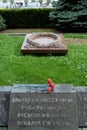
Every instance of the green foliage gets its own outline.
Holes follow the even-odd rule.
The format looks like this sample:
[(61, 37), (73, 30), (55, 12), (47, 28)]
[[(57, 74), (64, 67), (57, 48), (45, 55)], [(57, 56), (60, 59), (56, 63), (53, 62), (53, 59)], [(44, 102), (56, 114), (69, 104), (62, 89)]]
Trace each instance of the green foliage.
[(51, 0), (47, 0), (47, 7), (51, 2)]
[[(47, 83), (47, 79), (50, 78), (52, 78), (55, 83), (60, 84), (72, 84), (75, 86), (87, 86), (87, 45), (75, 45), (69, 44), (68, 47), (69, 50), (67, 55), (65, 56), (41, 56), (23, 55), (21, 54), (20, 49), (24, 39), (24, 36), (12, 36), (0, 35), (0, 85), (9, 85), (25, 83)], [(78, 34), (78, 37), (82, 36), (81, 35)], [(85, 36), (86, 37), (87, 37), (86, 33)], [(72, 37), (70, 36), (68, 35), (68, 37)], [(73, 34), (72, 35), (73, 37)]]
[(6, 27), (5, 21), (1, 15), (0, 16), (0, 30), (4, 30)]
[(63, 31), (65, 31), (63, 30), (71, 32), (75, 31), (80, 32), (85, 32), (83, 31), (87, 32), (87, 1), (83, 0), (61, 0), (59, 1), (54, 3), (53, 5), (55, 8), (55, 10), (51, 11), (50, 15), (50, 19), (53, 21), (54, 25), (54, 26)]
[(10, 0), (10, 3), (13, 4), (14, 2), (14, 0)]
[(40, 5), (42, 5), (43, 0), (39, 0)]
[(32, 2), (35, 2), (35, 0), (32, 0)]
[(8, 0), (3, 0), (3, 3), (6, 3), (7, 1)]
[(49, 12), (53, 9), (9, 9), (5, 10), (2, 10), (0, 11), (3, 17), (6, 21), (7, 28), (35, 28), (42, 27), (40, 28), (49, 27), (51, 26), (51, 23), (49, 17)]

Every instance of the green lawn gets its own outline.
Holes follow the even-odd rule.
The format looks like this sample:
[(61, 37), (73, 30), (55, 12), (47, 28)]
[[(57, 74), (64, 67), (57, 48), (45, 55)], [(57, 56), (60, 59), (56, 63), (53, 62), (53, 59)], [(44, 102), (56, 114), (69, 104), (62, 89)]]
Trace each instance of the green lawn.
[(80, 38), (87, 39), (87, 34), (74, 33), (66, 33), (65, 32), (64, 37), (69, 38)]
[[(60, 84), (72, 84), (75, 86), (87, 86), (87, 44), (85, 45), (68, 45), (68, 54), (65, 56), (39, 56), (25, 55), (25, 56), (21, 54), (20, 49), (24, 39), (24, 36), (14, 36), (0, 35), (0, 86), (3, 85), (10, 85), (24, 83), (38, 83), (42, 84), (43, 83), (47, 83), (47, 79), (50, 78), (52, 78), (55, 83)], [(74, 36), (73, 34), (69, 35), (70, 34), (66, 34), (63, 36), (68, 37), (76, 37), (76, 35)], [(87, 37), (86, 33), (84, 36), (78, 34), (78, 38), (82, 37), (83, 38), (87, 38)]]

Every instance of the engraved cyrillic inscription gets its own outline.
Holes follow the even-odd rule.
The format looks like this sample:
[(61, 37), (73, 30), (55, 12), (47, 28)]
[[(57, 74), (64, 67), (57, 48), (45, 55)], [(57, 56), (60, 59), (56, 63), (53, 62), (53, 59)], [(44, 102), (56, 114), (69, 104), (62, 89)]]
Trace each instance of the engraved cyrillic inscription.
[(40, 128), (40, 129), (49, 130), (77, 130), (77, 117), (76, 100), (76, 94), (74, 93), (53, 93), (49, 94), (45, 93), (12, 93), (11, 95), (11, 99), (10, 103), (11, 105), (10, 107), (9, 130), (20, 130), (18, 129), (25, 130), (36, 130)]
[(78, 111), (78, 120), (79, 126), (82, 126), (87, 127), (87, 92), (77, 92), (77, 97)]

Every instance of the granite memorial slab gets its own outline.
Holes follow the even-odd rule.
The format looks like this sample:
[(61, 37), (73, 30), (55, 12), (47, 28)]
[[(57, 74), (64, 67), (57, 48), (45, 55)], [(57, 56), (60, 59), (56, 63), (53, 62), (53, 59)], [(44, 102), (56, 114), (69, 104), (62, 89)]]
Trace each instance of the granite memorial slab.
[(2, 86), (4, 87), (0, 87), (0, 126), (7, 126), (8, 124), (8, 119), (9, 109), (10, 95), (11, 88), (9, 85), (8, 87)]
[(8, 128), (6, 127), (0, 127), (0, 130), (8, 130)]
[[(56, 93), (57, 91), (57, 89), (60, 91), (58, 92), (64, 92), (62, 93), (70, 92), (70, 89), (75, 91), (76, 93), (77, 104), (78, 122), (78, 126), (82, 128), (84, 127), (87, 128), (87, 86), (81, 87), (83, 86), (79, 87), (78, 86), (76, 87), (72, 87), (69, 85), (68, 84), (65, 90), (65, 87), (63, 87), (67, 85), (64, 85), (61, 87), (61, 85), (57, 85), (58, 88), (57, 88), (55, 88)], [(12, 87), (15, 88), (12, 86), (7, 86), (9, 87), (2, 86), (4, 87), (0, 87), (0, 127), (1, 125), (0, 129), (2, 129), (0, 130), (7, 129), (6, 127), (3, 126), (8, 126), (9, 107), (10, 103), (10, 92)], [(19, 84), (21, 85), (17, 84), (19, 85), (14, 85), (17, 90), (16, 92), (20, 93), (21, 92), (28, 92), (28, 91), (32, 93), (32, 92), (35, 93), (46, 93), (46, 89), (45, 89), (47, 86), (47, 84), (43, 85), (43, 84), (38, 85), (38, 86), (34, 84), (32, 89), (32, 84)], [(21, 86), (21, 91), (20, 89)]]
[(47, 55), (52, 55), (50, 54), (57, 55), (65, 55), (68, 51), (67, 44), (66, 46), (65, 41), (63, 35), (59, 33), (60, 34), (53, 33), (49, 33), (43, 32), (45, 33), (34, 33), (26, 34), (24, 41), (21, 48), (21, 52), (24, 54), (32, 54)]
[(77, 98), (78, 112), (78, 123), (79, 127), (87, 127), (87, 87), (76, 87), (75, 89), (77, 94)]
[(56, 87), (54, 91), (50, 93), (47, 93), (47, 84), (43, 85), (38, 84), (36, 85), (32, 84), (30, 85), (14, 85), (11, 92), (10, 100), (10, 104), (9, 119), (8, 130), (49, 130), (78, 130), (78, 123), (77, 110), (76, 93), (73, 89), (72, 85), (56, 85)]

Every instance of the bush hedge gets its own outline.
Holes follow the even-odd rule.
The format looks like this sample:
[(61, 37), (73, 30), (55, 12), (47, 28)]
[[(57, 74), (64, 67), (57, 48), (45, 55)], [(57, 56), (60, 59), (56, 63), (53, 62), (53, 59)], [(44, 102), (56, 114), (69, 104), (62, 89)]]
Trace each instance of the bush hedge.
[(0, 31), (5, 29), (6, 27), (5, 21), (1, 15), (0, 16)]
[(7, 28), (41, 28), (52, 27), (52, 23), (49, 18), (49, 12), (53, 10), (54, 9), (45, 9), (47, 8), (42, 9), (38, 8), (40, 9), (34, 9), (30, 8), (32, 9), (10, 9), (0, 10), (0, 14), (2, 15), (6, 22)]
[[(4, 19), (7, 26), (7, 28), (46, 28), (53, 27), (60, 31), (65, 32), (87, 32), (87, 1), (83, 2), (83, 0), (78, 0), (80, 1), (79, 3), (75, 0), (69, 1), (71, 0), (66, 0), (66, 3), (65, 0), (61, 0), (63, 1), (55, 2), (54, 3), (54, 7), (56, 8), (40, 8), (34, 9), (36, 8), (20, 9), (6, 9), (0, 10), (0, 13), (1, 15)], [(74, 2), (76, 3), (73, 3)]]

